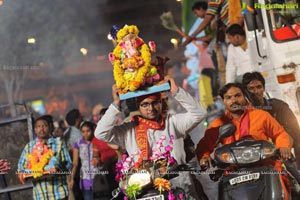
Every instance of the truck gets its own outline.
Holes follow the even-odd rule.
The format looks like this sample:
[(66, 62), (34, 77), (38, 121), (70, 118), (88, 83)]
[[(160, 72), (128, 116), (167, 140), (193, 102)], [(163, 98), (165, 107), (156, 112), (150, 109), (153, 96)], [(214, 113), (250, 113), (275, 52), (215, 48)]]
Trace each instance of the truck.
[(266, 86), (267, 96), (280, 99), (288, 103), (291, 109), (295, 114), (299, 123), (300, 119), (300, 81), (300, 25), (300, 0), (242, 0), (242, 6), (244, 17), (246, 33), (251, 59), (253, 63), (255, 71), (261, 72), (266, 80)]

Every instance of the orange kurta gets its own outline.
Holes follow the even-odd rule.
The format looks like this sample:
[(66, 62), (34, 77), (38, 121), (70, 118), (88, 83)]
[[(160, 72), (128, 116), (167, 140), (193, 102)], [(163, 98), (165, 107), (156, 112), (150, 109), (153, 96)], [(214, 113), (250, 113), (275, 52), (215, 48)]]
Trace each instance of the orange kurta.
[[(249, 131), (248, 135), (250, 135), (256, 140), (267, 140), (271, 139), (277, 148), (285, 147), (290, 148), (290, 139), (288, 135), (280, 124), (267, 112), (262, 110), (254, 109), (248, 109), (247, 111), (249, 114)], [(196, 153), (199, 160), (204, 157), (208, 157), (213, 151), (219, 134), (219, 127), (224, 124), (228, 123), (232, 123), (237, 127), (234, 137), (225, 138), (222, 142), (222, 144), (229, 144), (240, 139), (240, 121), (233, 119), (231, 115), (227, 111), (225, 114), (215, 119), (210, 125), (207, 129), (203, 138), (199, 142), (197, 146)]]

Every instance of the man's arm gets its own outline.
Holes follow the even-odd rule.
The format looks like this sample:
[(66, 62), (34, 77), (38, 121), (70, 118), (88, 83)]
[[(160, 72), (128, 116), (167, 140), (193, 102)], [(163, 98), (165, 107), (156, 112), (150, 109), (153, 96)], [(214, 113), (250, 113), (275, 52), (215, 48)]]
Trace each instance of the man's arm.
[[(293, 138), (294, 144), (293, 146), (296, 147), (300, 145), (300, 130), (299, 125), (297, 119), (292, 111), (289, 107), (284, 101), (281, 105), (280, 103), (279, 113), (278, 111), (276, 118), (278, 120), (279, 124), (281, 124), (289, 135)], [(273, 106), (275, 106), (274, 103)]]
[(117, 89), (115, 85), (112, 88), (112, 95), (114, 100), (112, 104), (108, 107), (108, 109), (98, 123), (94, 134), (97, 139), (110, 143), (120, 145), (118, 146), (124, 147), (125, 145), (125, 141), (124, 136), (131, 127), (129, 122), (118, 126), (116, 126), (116, 123), (118, 119), (118, 117), (121, 112), (121, 101), (119, 98)]
[(206, 26), (208, 26), (213, 19), (214, 17), (214, 15), (208, 14), (206, 14), (203, 20), (199, 26), (194, 33), (190, 36), (188, 36), (183, 44), (185, 46), (190, 43), (190, 42), (196, 38), (196, 36), (206, 28)]
[(119, 146), (124, 147), (125, 145), (124, 136), (131, 126), (128, 124), (132, 124), (131, 123), (127, 123), (117, 126), (116, 125), (119, 115), (121, 112), (119, 107), (117, 107), (113, 102), (108, 108), (108, 109), (101, 119), (98, 123), (94, 133), (96, 138), (105, 142), (111, 143), (112, 144), (116, 144)]
[(234, 47), (231, 43), (228, 48), (228, 56), (226, 66), (226, 83), (235, 82), (236, 76), (237, 67), (235, 62), (234, 53)]
[(170, 77), (166, 77), (166, 80), (169, 80), (171, 85), (171, 92), (173, 96), (178, 103), (180, 103), (187, 112), (185, 113), (173, 115), (175, 125), (180, 134), (184, 135), (188, 133), (191, 129), (198, 125), (205, 117), (207, 113), (203, 106), (194, 98), (187, 92), (181, 88), (178, 87), (173, 79), (168, 78)]
[(27, 169), (28, 160), (27, 158), (29, 154), (29, 143), (27, 144), (26, 145), (23, 150), (18, 163), (18, 171), (22, 172), (23, 170)]
[(285, 160), (291, 157), (291, 151), (290, 153), (291, 143), (290, 138), (289, 136), (283, 128), (277, 121), (277, 120), (272, 117), (269, 113), (266, 113), (266, 121), (265, 125), (266, 127), (266, 131), (272, 139), (275, 144), (276, 149), (279, 149), (281, 156), (284, 160)]
[(22, 184), (25, 184), (23, 175), (26, 168), (27, 168), (28, 160), (27, 158), (29, 154), (29, 143), (28, 143), (23, 150), (18, 163), (18, 171), (17, 169), (19, 179)]
[(70, 180), (68, 184), (69, 185), (69, 189), (72, 189), (73, 188), (75, 176), (78, 165), (79, 157), (79, 149), (75, 148), (73, 148), (73, 154), (72, 159), (73, 157), (73, 163), (72, 163), (73, 165), (71, 171), (71, 176)]
[(201, 41), (205, 41), (209, 42), (213, 39), (214, 35), (213, 34), (209, 34), (201, 37), (197, 37), (196, 40)]
[[(197, 145), (196, 151), (195, 152), (197, 157), (199, 161), (204, 158), (209, 158), (215, 147), (215, 144), (217, 140), (219, 133), (219, 127), (209, 127), (205, 132), (205, 134), (203, 138), (201, 139)], [(205, 163), (200, 163), (200, 165), (204, 164)]]

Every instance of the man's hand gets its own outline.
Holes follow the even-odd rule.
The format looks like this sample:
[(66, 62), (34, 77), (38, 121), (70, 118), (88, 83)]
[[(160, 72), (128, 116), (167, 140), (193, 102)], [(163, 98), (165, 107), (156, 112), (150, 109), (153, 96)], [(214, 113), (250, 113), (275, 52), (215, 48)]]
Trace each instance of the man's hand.
[(205, 158), (201, 158), (199, 163), (202, 170), (206, 170), (211, 167), (212, 167), (211, 158), (209, 157), (203, 157)]
[(291, 158), (291, 154), (290, 149), (285, 147), (280, 147), (282, 148), (279, 148), (280, 155), (281, 157), (284, 161)]
[(73, 189), (74, 184), (74, 180), (71, 178), (68, 184), (68, 189), (71, 190)]
[(121, 101), (118, 94), (118, 89), (115, 84), (112, 86), (112, 96), (115, 104), (120, 107), (122, 102)]
[(195, 37), (191, 36), (187, 36), (186, 38), (185, 36), (185, 41), (181, 44), (184, 46), (188, 45), (189, 43), (196, 39)]
[(167, 83), (168, 80), (170, 83), (170, 88), (171, 86), (170, 91), (173, 95), (177, 93), (178, 89), (178, 87), (174, 79), (175, 78), (173, 78), (168, 75), (167, 76), (166, 75), (164, 79)]
[(25, 184), (24, 178), (24, 174), (23, 173), (19, 173), (18, 176), (19, 179), (22, 184)]

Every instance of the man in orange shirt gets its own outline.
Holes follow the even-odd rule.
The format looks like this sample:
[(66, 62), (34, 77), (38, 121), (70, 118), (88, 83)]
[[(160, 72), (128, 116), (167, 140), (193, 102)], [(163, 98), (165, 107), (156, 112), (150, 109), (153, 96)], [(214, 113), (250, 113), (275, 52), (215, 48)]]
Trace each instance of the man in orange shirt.
[(283, 128), (268, 112), (261, 110), (252, 108), (249, 104), (242, 85), (237, 83), (227, 83), (220, 91), (220, 96), (222, 97), (226, 110), (225, 114), (215, 119), (207, 129), (203, 138), (199, 142), (197, 146), (196, 153), (202, 167), (210, 167), (210, 155), (213, 151), (219, 134), (219, 127), (227, 123), (232, 123), (237, 127), (235, 134), (231, 137), (226, 138), (221, 142), (224, 144), (229, 144), (247, 135), (251, 135), (255, 140), (269, 140), (270, 137), (281, 154), (282, 159), (286, 160), (291, 157), (290, 148), (290, 138)]

